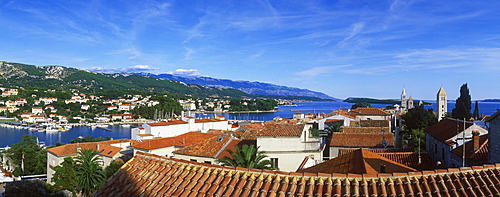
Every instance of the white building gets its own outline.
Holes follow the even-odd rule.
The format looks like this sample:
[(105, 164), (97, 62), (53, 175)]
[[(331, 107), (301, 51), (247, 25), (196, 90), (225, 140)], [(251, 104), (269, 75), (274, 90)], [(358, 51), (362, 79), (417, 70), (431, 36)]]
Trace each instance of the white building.
[(138, 141), (141, 137), (136, 134), (151, 134), (155, 137), (171, 137), (183, 134), (191, 131), (195, 131), (205, 133), (211, 129), (224, 130), (228, 130), (232, 129), (232, 125), (227, 120), (222, 118), (206, 119), (197, 119), (190, 117), (186, 117), (181, 120), (174, 120), (166, 121), (151, 123), (146, 123), (142, 125), (143, 130), (134, 127), (131, 131), (131, 138)]
[(63, 162), (65, 157), (76, 157), (78, 154), (78, 152), (88, 149), (94, 150), (99, 152), (98, 156), (99, 155), (103, 162), (101, 164), (102, 167), (107, 167), (113, 161), (124, 155), (124, 151), (130, 146), (130, 140), (126, 139), (119, 140), (114, 140), (98, 142), (93, 142), (73, 144), (68, 144), (47, 149), (47, 183), (52, 183), (51, 180), (52, 177), (55, 172), (53, 169), (55, 166), (59, 165)]
[(342, 122), (342, 125), (340, 126), (350, 126), (350, 122), (355, 120), (355, 119), (347, 117), (348, 116), (339, 115), (335, 115), (333, 116), (327, 117), (319, 120), (318, 123), (318, 129), (320, 130), (324, 130), (324, 129), (329, 126), (325, 126), (325, 123), (333, 120), (334, 121), (338, 122)]
[(257, 140), (257, 146), (260, 146), (259, 151), (266, 151), (266, 153), (279, 169), (283, 171), (296, 171), (306, 156), (308, 156), (317, 160), (322, 160), (322, 153), (323, 149), (320, 137), (311, 137), (310, 130), (313, 125), (299, 124), (272, 124), (266, 124), (262, 130), (256, 132)]

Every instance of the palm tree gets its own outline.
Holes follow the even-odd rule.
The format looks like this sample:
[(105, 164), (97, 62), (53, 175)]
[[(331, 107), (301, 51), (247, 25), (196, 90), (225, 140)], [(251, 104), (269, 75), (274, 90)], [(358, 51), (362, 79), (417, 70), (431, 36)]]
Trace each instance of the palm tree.
[(217, 160), (223, 165), (227, 165), (235, 167), (253, 168), (260, 169), (277, 170), (278, 168), (268, 159), (264, 159), (269, 156), (267, 156), (264, 151), (258, 151), (259, 147), (255, 148), (254, 145), (245, 145), (239, 146), (235, 146), (235, 153), (231, 150), (227, 149), (226, 150), (232, 157), (225, 157)]
[(328, 133), (341, 132), (343, 131), (342, 126), (343, 125), (339, 123), (335, 123), (332, 125), (330, 125), (323, 130), (326, 131)]
[(79, 156), (78, 154), (76, 161), (78, 181), (77, 182), (78, 190), (85, 196), (89, 196), (94, 191), (104, 182), (105, 178), (104, 172), (100, 164), (103, 161), (96, 155), (99, 153), (93, 150), (87, 149), (86, 150), (78, 152)]

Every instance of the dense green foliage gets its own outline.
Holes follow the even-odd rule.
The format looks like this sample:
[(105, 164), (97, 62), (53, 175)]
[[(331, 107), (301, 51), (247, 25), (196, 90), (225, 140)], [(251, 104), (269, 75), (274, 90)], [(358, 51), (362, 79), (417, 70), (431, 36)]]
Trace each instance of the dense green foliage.
[(107, 138), (99, 137), (93, 138), (95, 137), (89, 136), (85, 137), (78, 137), (71, 140), (70, 143), (75, 143), (92, 142), (96, 142), (108, 140), (111, 140), (111, 137), (108, 136)]
[(473, 112), (473, 117), (476, 121), (477, 120), (481, 117), (479, 110), (478, 101), (475, 101), (475, 108)]
[(121, 160), (113, 160), (110, 164), (110, 165), (106, 167), (104, 171), (107, 180), (108, 177), (109, 178), (124, 165), (124, 162)]
[(40, 197), (45, 196), (43, 197), (50, 196), (57, 196), (55, 195), (50, 195), (50, 193), (47, 187), (46, 186), (44, 181), (40, 180), (26, 180), (22, 181), (17, 181), (6, 184), (5, 189), (5, 196), (10, 197), (22, 197), (35, 196)]
[(425, 136), (424, 129), (429, 126), (437, 122), (437, 120), (433, 112), (432, 107), (426, 110), (423, 105), (418, 105), (413, 108), (409, 109), (407, 113), (401, 116), (404, 125), (403, 129), (404, 135), (408, 137), (413, 138), (414, 147), (421, 150), (425, 149)]
[(426, 142), (425, 137), (425, 132), (422, 130), (424, 129), (414, 129), (407, 133), (406, 132), (406, 136), (411, 136), (413, 139), (413, 146), (414, 146), (416, 150), (425, 150), (426, 145), (425, 142)]
[(230, 111), (267, 111), (274, 110), (278, 105), (277, 101), (273, 99), (251, 99), (253, 100), (245, 99), (232, 99), (229, 104), (231, 105)]
[(326, 132), (330, 134), (331, 133), (337, 132), (341, 132), (343, 131), (342, 126), (343, 125), (339, 123), (335, 123), (333, 124), (328, 126), (323, 130)]
[(77, 180), (77, 189), (82, 195), (86, 196), (90, 196), (90, 194), (99, 188), (101, 184), (105, 181), (105, 175), (103, 170), (101, 166), (100, 167), (100, 162), (102, 162), (101, 158), (97, 154), (99, 153), (93, 150), (87, 149), (78, 153), (76, 160), (76, 170), (78, 179)]
[(452, 118), (458, 119), (461, 120), (470, 120), (472, 116), (471, 111), (471, 97), (469, 93), (469, 90), (466, 83), (461, 86), (460, 90), (460, 94), (459, 99), (458, 97), (455, 104), (455, 108), (452, 111)]
[(422, 130), (432, 124), (436, 123), (437, 121), (432, 108), (430, 108), (426, 110), (423, 105), (418, 105), (413, 108), (409, 109), (407, 113), (401, 116), (402, 119), (405, 126), (404, 129), (405, 131), (410, 132), (413, 130)]
[(370, 103), (366, 102), (360, 102), (358, 103), (357, 103), (351, 106), (351, 109), (362, 108), (370, 108), (372, 107)]
[(53, 183), (54, 181), (53, 190), (57, 191), (66, 190), (73, 192), (71, 193), (76, 193), (77, 183), (77, 179), (78, 179), (76, 170), (77, 166), (76, 165), (76, 161), (74, 161), (72, 157), (66, 157), (63, 162), (59, 165), (54, 167), (55, 172), (51, 180)]
[(228, 149), (226, 150), (232, 157), (225, 157), (217, 160), (223, 165), (227, 165), (235, 167), (253, 168), (258, 169), (262, 169), (275, 170), (278, 168), (269, 160), (265, 158), (269, 156), (267, 156), (264, 151), (258, 151), (258, 146), (256, 149), (253, 145), (249, 145), (243, 144), (245, 145), (239, 146), (240, 145), (235, 146), (235, 152)]
[(353, 103), (358, 103), (363, 102), (377, 104), (398, 104), (401, 102), (397, 100), (382, 99), (364, 98), (354, 98), (350, 97), (345, 100), (344, 101), (344, 102)]
[(173, 118), (176, 116), (180, 115), (182, 110), (183, 110), (179, 103), (177, 101), (170, 97), (158, 96), (154, 97), (151, 97), (151, 100), (159, 101), (159, 104), (154, 106), (139, 106), (134, 108), (131, 112), (135, 115), (139, 117), (150, 119)]
[[(46, 174), (47, 156), (47, 151), (38, 145), (36, 136), (22, 135), (22, 140), (17, 143), (12, 145), (10, 149), (5, 150), (6, 156), (12, 160), (13, 164), (16, 168), (14, 169), (13, 174), (15, 176), (29, 175)], [(24, 151), (24, 173), (21, 168), (22, 157)]]

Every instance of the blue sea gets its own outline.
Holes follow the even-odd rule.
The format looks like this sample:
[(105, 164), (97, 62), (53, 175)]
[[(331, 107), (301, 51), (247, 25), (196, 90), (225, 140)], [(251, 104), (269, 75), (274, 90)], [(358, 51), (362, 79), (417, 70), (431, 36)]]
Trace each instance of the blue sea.
[[(108, 136), (114, 139), (130, 138), (130, 127), (110, 126), (111, 131), (104, 130), (97, 128), (94, 129), (84, 126), (79, 127), (73, 127), (70, 131), (64, 132), (47, 133), (43, 132), (33, 132), (27, 129), (20, 129), (0, 127), (0, 147), (10, 146), (20, 140), (22, 135), (33, 135), (38, 137), (39, 141), (44, 141), (48, 145), (54, 145), (58, 142), (67, 143), (71, 140), (80, 136), (86, 137), (87, 136), (108, 138)], [(246, 120), (267, 121), (279, 116), (283, 118), (292, 118), (294, 113), (299, 112), (306, 113), (310, 112), (315, 113), (327, 113), (342, 108), (350, 108), (353, 104), (344, 102), (304, 102), (300, 103), (296, 103), (296, 106), (280, 106), (277, 110), (277, 112), (261, 113), (218, 113), (230, 120)], [(500, 102), (479, 102), (479, 108), (480, 114), (490, 115), (496, 112), (500, 107)], [(210, 118), (215, 114), (211, 113), (197, 113), (190, 115), (199, 118)], [(448, 111), (450, 111), (454, 108), (455, 103), (450, 101), (448, 104)], [(373, 107), (379, 108), (383, 108), (387, 106), (387, 104), (372, 104)], [(436, 109), (435, 105), (435, 101), (426, 101), (434, 104), (426, 107)], [(475, 106), (473, 101), (472, 106), (473, 110)]]

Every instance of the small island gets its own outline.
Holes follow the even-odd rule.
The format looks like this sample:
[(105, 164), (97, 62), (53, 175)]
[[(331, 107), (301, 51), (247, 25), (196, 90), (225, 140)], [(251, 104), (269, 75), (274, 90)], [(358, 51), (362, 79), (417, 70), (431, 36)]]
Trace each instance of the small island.
[[(346, 99), (345, 98), (344, 102), (351, 103), (359, 103), (364, 102), (374, 104), (392, 104), (390, 105), (399, 104), (402, 102), (400, 100), (392, 99), (380, 99), (366, 98), (362, 98), (350, 97)], [(431, 103), (423, 101), (423, 104), (426, 105), (430, 105)]]

